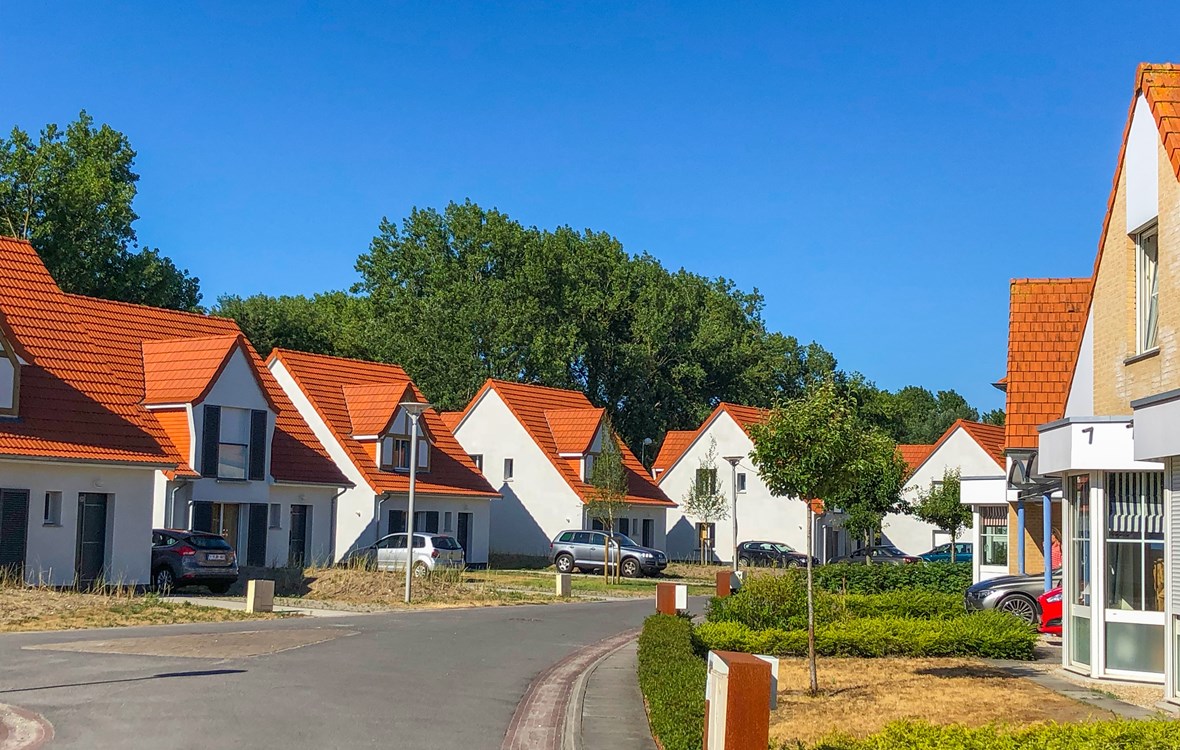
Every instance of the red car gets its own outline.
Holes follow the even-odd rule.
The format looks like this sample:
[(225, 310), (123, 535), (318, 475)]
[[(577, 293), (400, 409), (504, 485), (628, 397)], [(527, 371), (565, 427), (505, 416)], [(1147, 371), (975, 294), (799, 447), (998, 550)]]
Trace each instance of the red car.
[(1041, 615), (1040, 619), (1039, 632), (1057, 635), (1062, 635), (1062, 590), (1060, 586), (1045, 593), (1039, 597)]

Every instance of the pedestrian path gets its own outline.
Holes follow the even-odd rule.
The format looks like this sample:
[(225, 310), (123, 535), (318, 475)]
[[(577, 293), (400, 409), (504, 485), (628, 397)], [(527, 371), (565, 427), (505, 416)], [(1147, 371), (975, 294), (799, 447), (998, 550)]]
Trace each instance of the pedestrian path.
[(637, 680), (637, 641), (633, 640), (608, 656), (596, 665), (587, 680), (581, 714), (581, 741), (578, 746), (587, 750), (656, 750), (656, 745), (651, 735), (643, 699)]

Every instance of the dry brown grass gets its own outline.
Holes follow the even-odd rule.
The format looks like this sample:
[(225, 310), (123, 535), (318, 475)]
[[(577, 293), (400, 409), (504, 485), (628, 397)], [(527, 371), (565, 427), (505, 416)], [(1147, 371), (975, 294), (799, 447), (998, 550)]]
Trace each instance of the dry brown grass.
[[(305, 568), (300, 586), (302, 598), (329, 603), (337, 602), (373, 609), (387, 609), (404, 608), (404, 571), (377, 571), (354, 566), (348, 567)], [(485, 581), (472, 571), (440, 571), (430, 575), (413, 578), (413, 598), (415, 607), (432, 607), (491, 606), (548, 602), (552, 597), (536, 593), (503, 590)], [(280, 596), (291, 592), (277, 591)]]
[(975, 727), (995, 723), (1017, 726), (1049, 721), (1072, 722), (1115, 718), (1111, 713), (1064, 697), (1027, 679), (1014, 678), (979, 661), (959, 659), (874, 659), (826, 658), (819, 661), (820, 696), (807, 696), (807, 664), (805, 659), (782, 659), (780, 665), (778, 706), (771, 716), (771, 740), (809, 745), (836, 731), (861, 738), (883, 729), (886, 724), (901, 719), (918, 719), (941, 725), (957, 723)]
[(116, 588), (100, 593), (84, 593), (1, 583), (0, 588), (0, 632), (18, 632), (203, 622), (215, 622), (275, 618), (274, 614), (250, 614), (240, 611), (165, 602), (152, 595), (138, 595), (126, 588)]

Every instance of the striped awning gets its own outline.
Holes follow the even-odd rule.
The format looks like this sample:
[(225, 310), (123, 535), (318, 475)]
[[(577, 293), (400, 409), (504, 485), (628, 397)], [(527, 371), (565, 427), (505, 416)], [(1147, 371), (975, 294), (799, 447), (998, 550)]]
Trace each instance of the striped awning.
[(1114, 533), (1163, 538), (1164, 528), (1163, 475), (1157, 472), (1109, 472), (1106, 476), (1106, 492), (1108, 503), (1107, 531)]
[(1008, 523), (1008, 506), (980, 506), (980, 525), (984, 527), (989, 527), (1006, 526)]

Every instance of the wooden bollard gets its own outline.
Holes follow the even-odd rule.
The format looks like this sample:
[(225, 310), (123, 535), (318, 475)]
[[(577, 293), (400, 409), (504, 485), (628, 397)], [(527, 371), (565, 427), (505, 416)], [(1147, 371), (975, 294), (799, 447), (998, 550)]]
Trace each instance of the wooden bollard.
[(706, 706), (704, 750), (764, 750), (769, 744), (770, 713), (777, 703), (777, 659), (733, 652), (716, 651), (709, 653), (706, 692)]
[(722, 598), (730, 596), (732, 592), (732, 579), (734, 574), (730, 571), (722, 571), (716, 573), (716, 586), (715, 595)]

